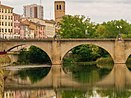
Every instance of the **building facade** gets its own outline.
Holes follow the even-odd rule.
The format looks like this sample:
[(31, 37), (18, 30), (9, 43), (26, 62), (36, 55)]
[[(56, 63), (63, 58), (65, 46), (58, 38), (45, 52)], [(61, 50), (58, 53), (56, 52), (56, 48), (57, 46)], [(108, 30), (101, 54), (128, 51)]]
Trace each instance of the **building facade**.
[(59, 23), (64, 15), (65, 15), (65, 1), (55, 1), (54, 3), (54, 7), (55, 19), (56, 23)]
[(20, 20), (21, 16), (19, 14), (13, 13), (13, 37), (14, 39), (19, 38), (20, 38), (20, 27), (21, 25)]
[[(56, 22), (52, 20), (46, 20), (35, 18), (29, 18), (27, 19), (37, 24), (37, 26), (40, 25), (44, 25), (45, 26), (44, 29), (44, 33), (43, 38), (47, 38), (50, 37), (50, 38), (54, 37), (55, 33), (55, 26)], [(39, 33), (36, 34), (39, 35)], [(41, 32), (43, 31), (42, 29)], [(39, 30), (38, 32), (40, 32)]]
[(12, 38), (13, 32), (13, 8), (9, 6), (4, 5), (0, 3), (0, 38), (6, 38), (4, 39), (8, 38), (6, 39), (11, 38)]
[(24, 6), (24, 15), (25, 17), (29, 17), (36, 18), (43, 19), (43, 6), (42, 5), (32, 4), (33, 5), (28, 5)]

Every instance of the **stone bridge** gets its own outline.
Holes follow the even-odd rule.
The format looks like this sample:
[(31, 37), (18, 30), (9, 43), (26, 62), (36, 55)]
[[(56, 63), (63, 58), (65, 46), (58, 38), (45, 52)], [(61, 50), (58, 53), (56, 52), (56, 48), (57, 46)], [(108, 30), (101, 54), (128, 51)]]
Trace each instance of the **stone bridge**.
[(131, 53), (131, 39), (124, 39), (119, 40), (115, 39), (45, 39), (41, 40), (0, 40), (0, 51), (5, 51), (9, 50), (13, 47), (21, 45), (31, 46), (32, 45), (36, 46), (40, 48), (47, 53), (47, 54), (50, 58), (52, 62), (52, 65), (61, 65), (63, 59), (66, 54), (67, 53), (72, 49), (77, 46), (84, 44), (90, 44), (95, 45), (102, 48), (108, 52), (111, 56), (115, 64), (119, 63), (124, 64)]
[[(67, 77), (63, 71), (62, 66), (61, 67), (63, 59), (66, 54), (67, 53), (72, 49), (77, 46), (85, 44), (90, 44), (95, 45), (104, 49), (110, 54), (114, 62), (114, 67), (109, 76), (105, 77), (107, 78), (97, 84), (99, 86), (106, 84), (108, 84), (111, 86), (115, 85), (118, 88), (122, 88), (128, 85), (131, 85), (130, 82), (131, 81), (130, 74), (131, 74), (127, 69), (125, 64), (127, 60), (127, 59), (131, 53), (131, 39), (119, 39), (121, 40), (115, 39), (43, 39), (41, 40), (0, 40), (0, 51), (7, 51), (11, 49), (12, 49), (12, 47), (23, 45), (29, 46), (33, 45), (40, 48), (47, 53), (47, 54), (50, 58), (52, 63), (52, 66), (50, 71), (46, 77), (40, 82), (39, 82), (35, 85), (34, 86), (45, 83), (44, 81), (51, 81), (47, 83), (49, 84), (47, 85), (54, 87), (52, 88), (57, 88), (63, 85), (67, 84), (66, 78), (62, 78), (62, 80), (60, 81), (59, 76), (60, 77)], [(73, 83), (78, 86), (80, 85), (75, 82), (73, 82), (70, 80), (67, 86), (71, 86), (69, 85)], [(121, 85), (120, 83), (122, 83), (122, 87)], [(110, 83), (106, 82), (109, 81)], [(59, 98), (58, 96), (57, 98)], [(120, 76), (122, 77), (119, 77)]]

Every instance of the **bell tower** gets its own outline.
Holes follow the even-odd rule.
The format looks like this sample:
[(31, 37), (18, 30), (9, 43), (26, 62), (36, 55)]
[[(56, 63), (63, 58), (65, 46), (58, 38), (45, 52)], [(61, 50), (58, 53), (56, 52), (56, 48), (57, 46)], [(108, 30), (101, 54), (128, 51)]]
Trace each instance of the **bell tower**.
[(55, 13), (54, 11), (55, 15), (55, 19), (56, 23), (59, 23), (64, 15), (65, 15), (65, 1), (55, 1), (54, 5), (54, 9)]

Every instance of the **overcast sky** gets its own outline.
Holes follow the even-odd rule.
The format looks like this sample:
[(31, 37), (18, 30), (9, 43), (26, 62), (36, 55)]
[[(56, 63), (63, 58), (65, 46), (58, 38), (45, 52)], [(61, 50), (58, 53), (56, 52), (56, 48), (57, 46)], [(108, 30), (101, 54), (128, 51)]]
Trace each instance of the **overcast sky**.
[[(131, 22), (131, 0), (65, 0), (66, 4), (66, 14), (77, 15), (84, 15), (90, 17), (93, 22), (100, 22), (112, 20), (117, 19), (124, 19), (128, 21), (129, 22)], [(2, 4), (7, 5), (14, 7), (14, 12), (19, 14), (23, 14), (23, 5), (34, 4), (40, 4), (40, 0), (1, 0)], [(53, 19), (54, 17), (54, 0), (41, 0), (42, 3), (41, 3), (44, 7), (44, 18), (47, 19)]]

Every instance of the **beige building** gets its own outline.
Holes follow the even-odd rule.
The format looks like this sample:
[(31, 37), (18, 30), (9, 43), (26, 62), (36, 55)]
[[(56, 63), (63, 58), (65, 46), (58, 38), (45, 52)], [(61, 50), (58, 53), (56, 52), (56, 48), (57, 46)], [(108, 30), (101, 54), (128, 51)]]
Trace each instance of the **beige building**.
[(45, 33), (45, 38), (50, 37), (54, 37), (55, 33), (55, 21), (51, 20), (46, 20), (35, 18), (29, 18), (27, 19), (37, 24), (38, 25), (44, 25), (45, 26), (44, 35)]
[(55, 1), (54, 4), (54, 9), (55, 13), (54, 11), (55, 15), (55, 19), (56, 23), (59, 23), (64, 15), (65, 15), (65, 1)]
[(13, 18), (12, 20), (13, 16), (13, 8), (9, 6), (3, 5), (2, 5), (0, 1), (0, 38), (11, 38), (13, 33)]

